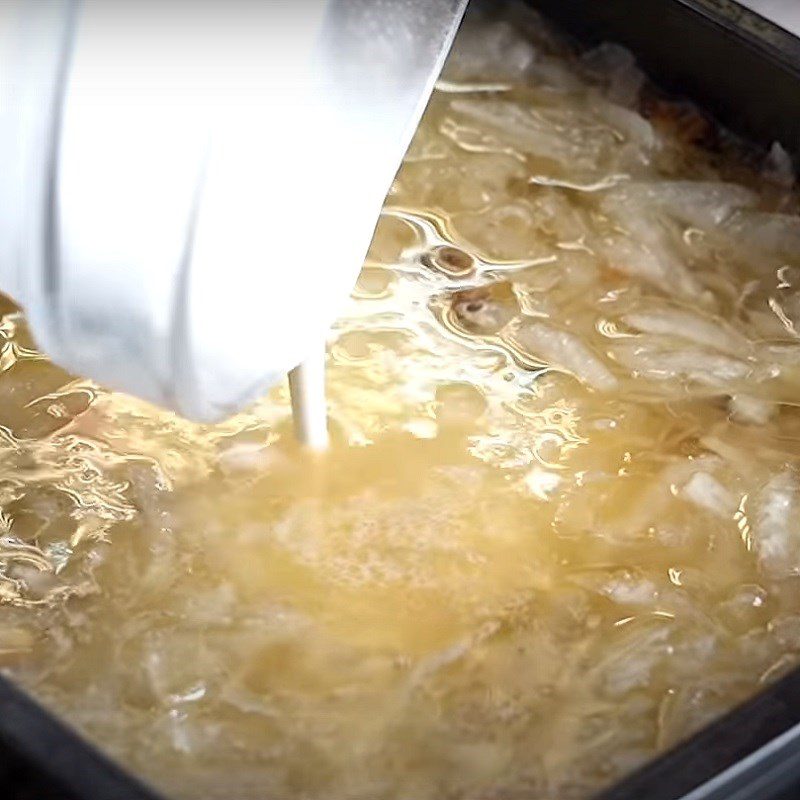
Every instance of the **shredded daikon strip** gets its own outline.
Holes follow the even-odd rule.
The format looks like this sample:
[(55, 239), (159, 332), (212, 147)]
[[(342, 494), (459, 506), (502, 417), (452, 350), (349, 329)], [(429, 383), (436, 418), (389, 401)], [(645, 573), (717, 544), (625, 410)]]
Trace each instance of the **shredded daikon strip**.
[(722, 518), (731, 518), (739, 506), (739, 498), (723, 485), (713, 476), (706, 472), (696, 472), (682, 488), (680, 495), (698, 507), (705, 509)]
[(632, 182), (614, 191), (614, 203), (631, 204), (640, 214), (650, 206), (663, 210), (676, 220), (695, 227), (712, 228), (722, 223), (739, 209), (751, 208), (757, 203), (758, 197), (754, 192), (737, 184), (719, 182), (678, 180), (654, 182)]
[(748, 339), (731, 327), (711, 320), (699, 314), (683, 310), (665, 308), (651, 311), (636, 312), (623, 315), (622, 319), (625, 324), (644, 333), (671, 336), (687, 340), (699, 345), (708, 347), (730, 355), (745, 356), (750, 348)]
[(453, 50), (447, 69), (448, 79), (460, 81), (476, 80), (485, 83), (492, 79), (519, 80), (530, 70), (537, 57), (536, 47), (522, 36), (513, 24), (502, 19), (489, 25), (474, 25), (467, 19), (459, 36), (459, 46)]
[(451, 102), (450, 107), (453, 111), (474, 122), (478, 123), (495, 132), (499, 139), (517, 150), (552, 159), (565, 165), (579, 161), (583, 167), (594, 166), (596, 159), (589, 148), (581, 143), (573, 141), (542, 115), (525, 108), (511, 101), (460, 99)]
[(637, 340), (616, 340), (609, 349), (616, 359), (630, 370), (633, 376), (656, 381), (669, 381), (678, 378), (684, 378), (705, 386), (722, 387), (744, 380), (751, 376), (753, 368), (743, 361), (697, 348), (690, 348), (682, 350), (668, 350), (652, 342), (642, 343)]
[(615, 232), (599, 241), (598, 245), (611, 267), (631, 276), (636, 277), (656, 286), (669, 295), (695, 300), (703, 296), (703, 287), (678, 255), (667, 229), (662, 221), (643, 212), (641, 204), (624, 195), (620, 195), (621, 189), (615, 189), (603, 196), (599, 206), (602, 213), (614, 222)]
[(637, 67), (635, 59), (631, 52), (622, 46), (612, 43), (605, 42), (582, 55), (581, 62), (598, 77), (605, 78), (608, 84), (607, 95), (611, 101), (627, 106), (635, 105), (645, 80), (644, 73)]
[(615, 520), (614, 527), (620, 538), (624, 540), (642, 532), (657, 522), (674, 501), (673, 489), (689, 480), (694, 473), (701, 470), (710, 471), (720, 467), (720, 459), (714, 456), (702, 456), (692, 459), (677, 459), (666, 466), (660, 472), (638, 496), (629, 502), (623, 514)]
[(774, 475), (758, 494), (756, 501), (753, 530), (753, 539), (761, 567), (770, 578), (781, 578), (800, 574), (800, 514), (798, 514), (797, 477), (793, 471), (787, 470)]
[(559, 187), (584, 192), (596, 192), (605, 190), (617, 185), (628, 179), (628, 175), (622, 173), (620, 174), (611, 174), (593, 182), (585, 183), (574, 182), (565, 179), (553, 178), (541, 175), (534, 175), (529, 178), (529, 183), (538, 185)]
[(618, 380), (603, 363), (577, 336), (543, 322), (526, 322), (514, 330), (510, 338), (523, 346), (528, 351), (567, 371), (592, 388), (604, 392), (614, 391), (618, 386)]
[(656, 229), (646, 230), (641, 221), (632, 218), (619, 223), (624, 226), (626, 235), (616, 235), (607, 237), (596, 246), (606, 258), (608, 265), (613, 269), (657, 287), (668, 294), (687, 299), (697, 299), (703, 296), (703, 290), (700, 284), (671, 250), (663, 232)]
[(791, 188), (795, 182), (795, 176), (794, 169), (791, 157), (779, 142), (774, 142), (767, 157), (763, 172), (764, 176), (771, 180), (775, 183), (785, 188)]
[(669, 221), (674, 229), (677, 224), (712, 229), (718, 226), (741, 208), (748, 208), (756, 202), (757, 196), (746, 187), (720, 182), (665, 181), (661, 182), (629, 182), (614, 188), (602, 196), (599, 206), (602, 213), (613, 221), (618, 232), (605, 238), (600, 246), (612, 266), (627, 274), (641, 278), (657, 286), (668, 294), (694, 300), (705, 300), (706, 293), (700, 282), (688, 268), (676, 244), (679, 229), (671, 231)]
[(627, 605), (643, 605), (652, 604), (657, 595), (657, 586), (651, 581), (626, 574), (612, 576), (601, 588), (600, 592), (616, 603)]
[(736, 420), (750, 424), (762, 425), (767, 424), (774, 415), (776, 411), (775, 403), (763, 399), (741, 394), (731, 396), (729, 407), (732, 415)]
[(439, 80), (436, 84), (436, 90), (444, 93), (453, 94), (467, 94), (487, 92), (494, 93), (507, 91), (511, 88), (511, 84), (499, 82), (455, 82), (443, 80)]
[(646, 150), (655, 149), (659, 144), (659, 139), (651, 124), (638, 113), (622, 106), (613, 103), (601, 102), (592, 107), (595, 112), (599, 117), (627, 140), (636, 143)]
[(734, 238), (736, 246), (740, 244), (750, 249), (760, 249), (772, 254), (796, 257), (800, 251), (800, 216), (795, 215), (749, 211), (738, 213), (732, 217), (726, 225), (726, 232)]

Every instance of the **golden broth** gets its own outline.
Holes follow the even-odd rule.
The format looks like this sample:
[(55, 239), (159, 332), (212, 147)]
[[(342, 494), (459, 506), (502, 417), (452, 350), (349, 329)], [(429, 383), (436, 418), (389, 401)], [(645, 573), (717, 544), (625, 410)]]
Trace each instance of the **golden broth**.
[[(694, 110), (660, 99), (622, 51), (608, 46), (578, 57), (535, 16), (510, 5), (490, 19), (473, 11), (396, 182), (350, 306), (331, 333), (327, 363), (334, 447), (321, 457), (304, 454), (293, 443), (285, 388), (222, 426), (197, 426), (60, 372), (33, 349), (20, 314), (9, 306), (2, 318), (0, 468), (0, 666), (137, 774), (176, 798), (472, 799), (585, 798), (794, 667), (800, 652), (800, 415), (799, 227), (792, 173), (779, 146), (763, 164), (740, 154)], [(225, 335), (225, 308), (212, 323)]]

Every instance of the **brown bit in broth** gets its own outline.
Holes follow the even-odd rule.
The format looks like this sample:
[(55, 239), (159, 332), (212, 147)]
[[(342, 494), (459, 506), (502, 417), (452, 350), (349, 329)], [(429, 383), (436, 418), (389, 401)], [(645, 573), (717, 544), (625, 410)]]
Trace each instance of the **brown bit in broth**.
[(664, 132), (685, 144), (697, 146), (712, 150), (718, 149), (720, 145), (719, 129), (714, 120), (691, 103), (667, 99), (661, 96), (652, 95), (645, 98), (642, 103), (642, 114), (659, 130)]
[(423, 264), (441, 272), (451, 277), (468, 277), (474, 273), (475, 267), (475, 259), (468, 253), (458, 248), (447, 245), (441, 245), (423, 256)]
[(519, 307), (510, 282), (503, 281), (476, 288), (461, 290), (454, 293), (450, 301), (453, 317), (459, 327), (468, 333), (483, 336), (496, 335), (520, 313)]

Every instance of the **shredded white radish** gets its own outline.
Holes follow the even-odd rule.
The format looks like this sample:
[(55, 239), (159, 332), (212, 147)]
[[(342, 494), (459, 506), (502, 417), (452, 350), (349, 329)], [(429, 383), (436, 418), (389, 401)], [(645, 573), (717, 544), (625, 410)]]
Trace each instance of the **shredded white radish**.
[(699, 299), (703, 293), (702, 286), (686, 268), (682, 262), (675, 257), (662, 231), (645, 225), (633, 218), (619, 221), (626, 233), (612, 235), (604, 238), (596, 246), (605, 257), (610, 267), (631, 277), (639, 279), (668, 293), (687, 299)]
[(800, 216), (792, 214), (784, 214), (749, 211), (735, 214), (725, 226), (726, 233), (735, 239), (735, 243), (751, 249), (759, 249), (771, 254), (794, 257), (800, 253)]
[(582, 55), (582, 63), (597, 77), (603, 79), (607, 82), (607, 95), (613, 102), (628, 106), (632, 106), (636, 103), (645, 80), (643, 72), (637, 67), (635, 59), (631, 52), (622, 46), (612, 43), (605, 42)]
[(728, 219), (737, 209), (750, 208), (757, 204), (758, 197), (754, 192), (738, 184), (702, 181), (671, 181), (632, 182), (614, 191), (613, 202), (632, 206), (641, 214), (650, 208), (663, 210), (673, 218), (685, 224), (703, 228), (713, 228)]
[(629, 109), (617, 104), (605, 102), (600, 102), (592, 108), (598, 116), (626, 139), (640, 146), (646, 151), (657, 148), (659, 144), (659, 139), (651, 124), (639, 114)]
[(526, 321), (514, 330), (510, 338), (535, 355), (567, 371), (592, 388), (604, 392), (610, 392), (617, 389), (618, 381), (608, 368), (601, 361), (577, 336), (543, 322)]
[(534, 175), (529, 178), (529, 183), (544, 186), (551, 186), (589, 193), (601, 191), (615, 186), (628, 179), (627, 175), (623, 173), (609, 175), (599, 180), (587, 183), (580, 183), (564, 179), (556, 178), (540, 175)]
[(707, 510), (719, 517), (725, 519), (730, 519), (738, 508), (739, 498), (710, 474), (706, 472), (696, 472), (681, 489), (680, 493), (682, 497), (700, 508)]
[(797, 476), (792, 470), (786, 470), (773, 476), (759, 493), (756, 499), (753, 529), (753, 539), (761, 567), (770, 578), (780, 578), (800, 574), (800, 507), (798, 507), (798, 495)]
[(601, 593), (617, 603), (627, 605), (643, 605), (652, 604), (657, 595), (657, 587), (652, 581), (628, 575), (611, 577), (601, 588)]
[(750, 344), (746, 337), (731, 327), (693, 312), (668, 308), (649, 311), (636, 312), (623, 315), (622, 320), (625, 324), (643, 333), (671, 336), (711, 348), (730, 355), (745, 356), (750, 349)]
[(536, 47), (520, 35), (518, 30), (509, 21), (501, 20), (492, 24), (475, 26), (465, 25), (459, 37), (459, 47), (454, 49), (448, 65), (447, 74), (450, 81), (470, 81), (479, 80), (483, 82), (494, 79), (519, 80), (529, 71), (537, 56)]
[(770, 150), (765, 163), (763, 173), (766, 177), (778, 185), (785, 188), (791, 188), (795, 182), (795, 176), (793, 164), (791, 157), (779, 142), (774, 142)]
[(617, 195), (615, 190), (601, 197), (600, 208), (603, 215), (614, 222), (614, 231), (598, 241), (597, 245), (611, 267), (635, 278), (639, 278), (669, 294), (695, 301), (703, 295), (703, 287), (678, 256), (669, 231), (660, 219), (642, 213), (641, 204), (632, 201), (630, 197)]
[(642, 342), (637, 339), (614, 342), (609, 348), (615, 359), (629, 369), (633, 377), (645, 378), (654, 381), (673, 381), (677, 379), (686, 379), (702, 385), (721, 388), (733, 385), (745, 380), (753, 374), (753, 368), (743, 361), (697, 348), (687, 348), (679, 350), (664, 349), (658, 342)]
[(737, 393), (730, 398), (729, 407), (733, 418), (741, 422), (757, 425), (765, 425), (772, 419), (776, 412), (776, 407), (775, 403), (759, 398)]
[(495, 132), (499, 140), (506, 143), (510, 147), (521, 152), (549, 158), (565, 164), (577, 161), (584, 166), (592, 166), (595, 160), (589, 144), (565, 135), (559, 128), (558, 124), (513, 102), (499, 99), (490, 101), (467, 99), (458, 99), (451, 102), (450, 107), (456, 113)]

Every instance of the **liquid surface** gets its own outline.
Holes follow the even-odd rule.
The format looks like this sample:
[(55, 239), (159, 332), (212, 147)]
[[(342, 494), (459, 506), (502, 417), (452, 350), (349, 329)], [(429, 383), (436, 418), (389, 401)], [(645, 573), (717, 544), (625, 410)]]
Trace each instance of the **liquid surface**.
[[(791, 169), (780, 146), (766, 157), (743, 154), (692, 108), (667, 101), (646, 85), (626, 53), (609, 45), (578, 57), (535, 17), (511, 7), (492, 20), (473, 12), (389, 198), (351, 306), (330, 336), (328, 357), (332, 447), (325, 455), (303, 454), (293, 443), (286, 388), (220, 427), (199, 427), (63, 374), (34, 351), (22, 318), (10, 307), (1, 319), (0, 666), (138, 774), (174, 798), (516, 800), (586, 798), (794, 667), (800, 658), (800, 300), (800, 222)], [(224, 337), (226, 309), (213, 323)]]

